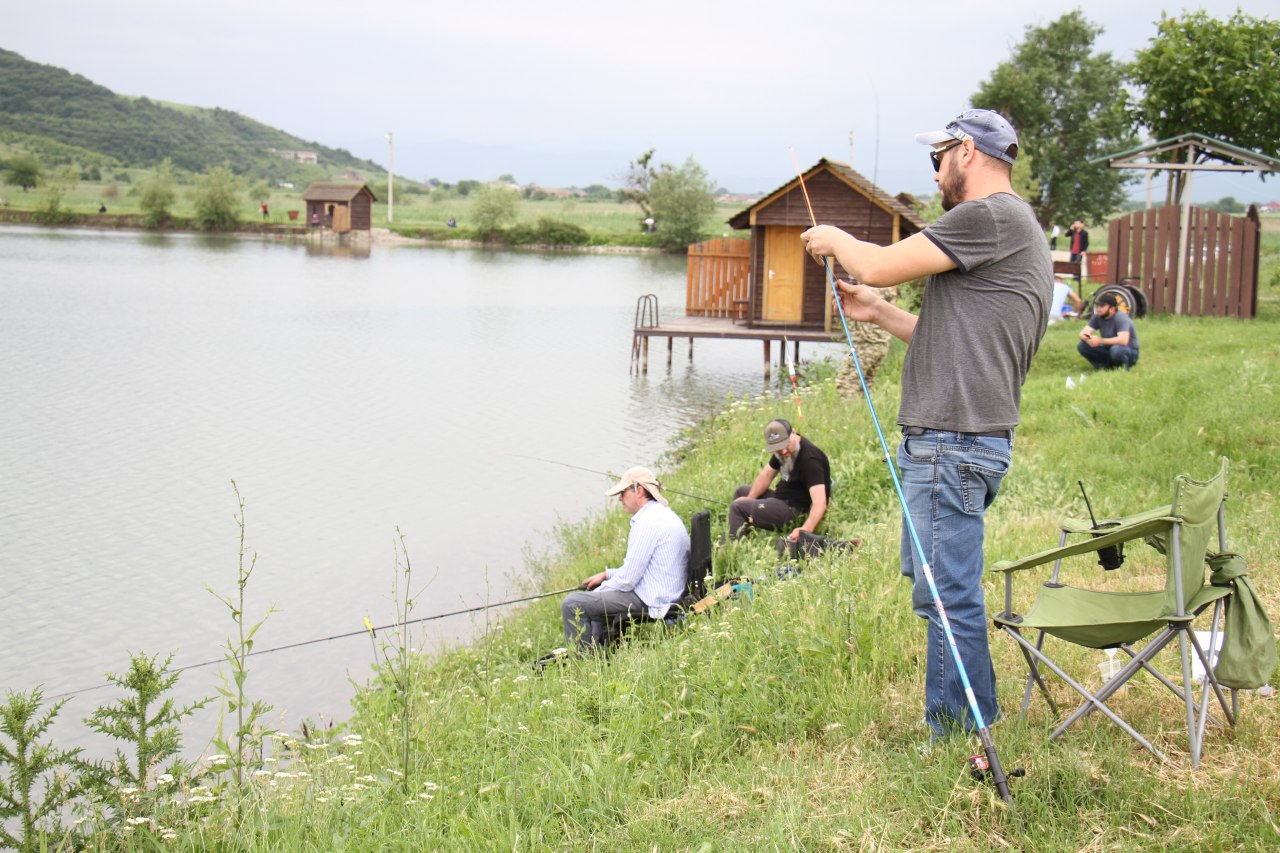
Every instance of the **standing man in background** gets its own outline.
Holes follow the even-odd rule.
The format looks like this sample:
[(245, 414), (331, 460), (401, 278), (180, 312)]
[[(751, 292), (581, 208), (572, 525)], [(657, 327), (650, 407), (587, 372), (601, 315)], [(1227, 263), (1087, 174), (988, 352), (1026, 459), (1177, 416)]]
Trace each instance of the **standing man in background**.
[(1089, 236), (1080, 220), (1075, 220), (1068, 231), (1070, 262), (1077, 263), (1083, 259), (1084, 253), (1088, 251), (1089, 243)]
[[(1011, 170), (1019, 151), (1016, 133), (1004, 117), (990, 110), (967, 110), (938, 131), (917, 135), (917, 143), (927, 145), (946, 214), (920, 232), (888, 247), (861, 241), (833, 226), (819, 225), (801, 234), (806, 250), (818, 261), (833, 256), (857, 283), (839, 282), (842, 310), (853, 320), (875, 323), (907, 343), (898, 422), (904, 434), (897, 456), (906, 505), (930, 567), (983, 720), (994, 721), (999, 715), (982, 586), (984, 517), (1010, 467), (1014, 430), (1020, 420), (1020, 390), (1045, 330), (1052, 294), (1052, 264), (1043, 232), (1030, 207), (1011, 187)], [(914, 613), (928, 621), (924, 716), (935, 738), (976, 724), (904, 519), (901, 549), (902, 573), (911, 579)], [(919, 316), (883, 300), (877, 289), (928, 276)]]

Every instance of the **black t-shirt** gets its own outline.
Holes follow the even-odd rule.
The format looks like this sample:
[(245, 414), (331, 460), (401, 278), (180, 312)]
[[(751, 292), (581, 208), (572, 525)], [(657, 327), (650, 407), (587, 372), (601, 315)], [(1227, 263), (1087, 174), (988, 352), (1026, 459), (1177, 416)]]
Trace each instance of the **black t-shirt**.
[[(789, 475), (785, 475), (775, 490), (775, 496), (790, 505), (807, 512), (811, 504), (810, 488), (817, 485), (823, 485), (829, 502), (831, 491), (831, 478), (828, 458), (820, 449), (806, 438), (801, 435), (799, 448), (795, 456), (795, 462)], [(771, 456), (768, 464), (775, 470), (781, 470), (781, 460), (776, 454)]]

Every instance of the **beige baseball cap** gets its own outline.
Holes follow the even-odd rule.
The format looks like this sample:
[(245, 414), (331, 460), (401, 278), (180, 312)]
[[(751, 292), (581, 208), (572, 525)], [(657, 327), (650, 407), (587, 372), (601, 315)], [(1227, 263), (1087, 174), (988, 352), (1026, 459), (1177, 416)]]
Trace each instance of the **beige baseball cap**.
[(668, 500), (660, 493), (661, 485), (654, 474), (650, 469), (642, 467), (634, 467), (627, 470), (616, 484), (604, 493), (608, 496), (616, 495), (634, 485), (641, 485), (651, 498), (664, 505), (668, 505)]

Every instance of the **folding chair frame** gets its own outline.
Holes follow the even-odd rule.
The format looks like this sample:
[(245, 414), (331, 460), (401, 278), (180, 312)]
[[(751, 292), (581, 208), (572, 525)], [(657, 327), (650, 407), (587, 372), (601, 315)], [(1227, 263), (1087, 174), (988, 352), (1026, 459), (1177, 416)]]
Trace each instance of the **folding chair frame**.
[[(1101, 712), (1142, 746), (1167, 764), (1171, 760), (1105, 703), (1140, 669), (1147, 671), (1184, 703), (1192, 767), (1200, 763), (1207, 719), (1211, 718), (1209, 696), (1211, 688), (1228, 723), (1234, 726), (1238, 715), (1238, 690), (1230, 689), (1230, 706), (1210, 665), (1221, 646), (1224, 605), (1229, 593), (1215, 591), (1215, 596), (1186, 613), (1182, 571), (1173, 570), (1177, 610), (1140, 651), (1125, 642), (1117, 646), (1132, 658), (1094, 693), (1072, 677), (1041, 650), (1048, 631), (1039, 629), (1034, 644), (1024, 637), (1019, 624), (1023, 621), (1012, 610), (1013, 570), (1005, 570), (1005, 610), (996, 619), (997, 626), (1015, 640), (1027, 664), (1028, 672), (1020, 713), (1026, 717), (1034, 687), (1038, 687), (1055, 715), (1060, 712), (1046, 685), (1040, 667), (1041, 663), (1084, 698), (1082, 702), (1050, 735), (1050, 742), (1059, 739), (1070, 727), (1096, 709)], [(1204, 673), (1201, 696), (1197, 702), (1192, 689), (1183, 689), (1153, 667), (1150, 661), (1176, 637), (1179, 641), (1183, 685), (1192, 686), (1192, 650), (1200, 662)], [(1060, 553), (1054, 561), (1051, 584), (1058, 584), (1062, 561), (1067, 556), (1097, 551), (1106, 546), (1138, 537), (1132, 530), (1119, 529), (1094, 539), (1092, 547), (1066, 547), (1069, 530), (1065, 525), (1058, 540)], [(1181, 567), (1181, 519), (1169, 518), (1169, 560), (1174, 567)], [(1195, 619), (1213, 604), (1208, 652), (1203, 648), (1192, 627)], [(1225, 488), (1217, 509), (1218, 551), (1226, 552)]]

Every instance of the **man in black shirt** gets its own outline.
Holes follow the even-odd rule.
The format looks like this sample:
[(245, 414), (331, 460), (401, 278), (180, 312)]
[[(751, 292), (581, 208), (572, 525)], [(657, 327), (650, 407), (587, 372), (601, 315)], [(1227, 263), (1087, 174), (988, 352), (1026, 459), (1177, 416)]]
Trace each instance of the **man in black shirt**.
[[(744, 534), (748, 525), (759, 529), (779, 530), (801, 514), (808, 514), (803, 525), (792, 530), (788, 537), (793, 541), (798, 540), (800, 531), (814, 532), (824, 516), (830, 496), (831, 480), (829, 461), (822, 450), (794, 430), (788, 421), (779, 419), (769, 422), (764, 431), (766, 447), (773, 455), (752, 484), (739, 487), (729, 510), (730, 535), (736, 538)], [(781, 476), (777, 490), (771, 488), (774, 479)]]

